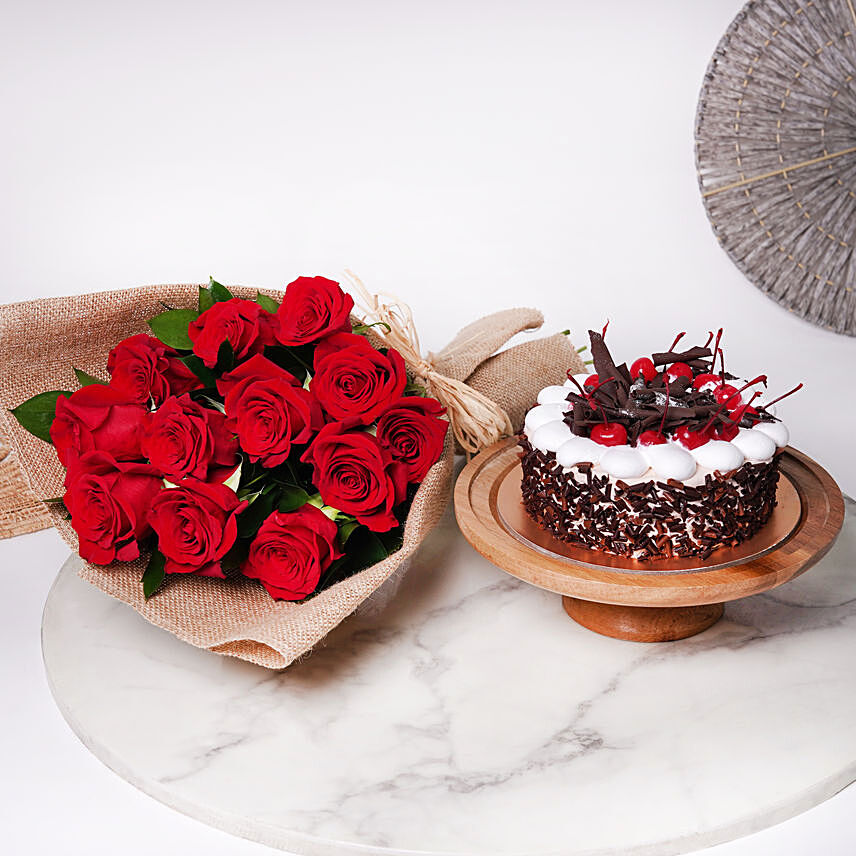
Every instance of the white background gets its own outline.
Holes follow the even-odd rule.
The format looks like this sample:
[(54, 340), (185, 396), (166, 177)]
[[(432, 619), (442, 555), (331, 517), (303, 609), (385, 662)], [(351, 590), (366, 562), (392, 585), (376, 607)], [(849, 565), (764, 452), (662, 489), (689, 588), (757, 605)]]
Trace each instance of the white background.
[[(609, 341), (621, 360), (667, 347), (679, 329), (697, 340), (722, 324), (728, 365), (747, 377), (766, 371), (776, 392), (807, 383), (782, 409), (795, 445), (823, 462), (849, 494), (856, 492), (856, 455), (851, 454), (852, 378), (856, 341), (817, 329), (782, 310), (747, 282), (719, 247), (706, 221), (694, 174), (693, 121), (698, 92), (709, 57), (740, 4), (737, 0), (493, 2), (30, 2), (3, 0), (0, 30), (0, 190), (0, 302), (161, 282), (219, 280), (277, 288), (301, 273), (338, 277), (345, 265), (356, 270), (373, 290), (395, 290), (412, 305), (426, 349), (441, 347), (459, 326), (490, 310), (524, 304), (543, 309), (548, 333), (570, 327), (575, 343), (611, 318)], [(71, 735), (50, 701), (39, 658), (39, 614), (50, 583), (66, 554), (57, 535), (43, 533), (0, 544), (0, 675), (4, 689), (0, 727), (0, 826), (8, 852), (260, 854), (267, 851), (207, 828), (145, 798), (100, 765)], [(707, 852), (719, 856), (855, 852), (854, 788), (784, 825)]]

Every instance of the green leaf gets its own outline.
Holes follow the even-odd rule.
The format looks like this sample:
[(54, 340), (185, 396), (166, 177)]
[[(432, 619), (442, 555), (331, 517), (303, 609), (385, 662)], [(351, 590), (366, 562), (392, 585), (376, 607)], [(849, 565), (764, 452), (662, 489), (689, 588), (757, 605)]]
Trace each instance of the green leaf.
[(210, 277), (209, 280), (211, 296), (215, 302), (223, 302), (234, 299), (234, 295), (224, 286)]
[(360, 563), (362, 567), (369, 567), (387, 558), (390, 552), (379, 536), (375, 533), (370, 532), (366, 529), (366, 535), (363, 542), (360, 558)]
[(339, 535), (340, 543), (344, 546), (350, 537), (360, 524), (355, 520), (347, 520), (339, 529)]
[(270, 469), (266, 469), (264, 473), (265, 480), (271, 480), (283, 488), (301, 487), (309, 491), (315, 492), (312, 483), (313, 467), (309, 464), (301, 462), (294, 458), (286, 460), (281, 466)]
[(390, 554), (379, 535), (362, 526), (353, 532), (349, 539), (348, 555), (355, 571), (369, 567), (385, 559)]
[(414, 381), (411, 381), (406, 384), (403, 394), (406, 396), (412, 396), (427, 397), (428, 393), (426, 387)]
[(316, 593), (334, 584), (339, 581), (379, 562), (386, 558), (389, 552), (380, 537), (363, 525), (356, 525), (348, 535), (347, 555), (341, 559), (334, 561), (322, 576), (316, 589)]
[(148, 323), (154, 334), (160, 341), (172, 348), (183, 350), (192, 350), (192, 342), (188, 333), (188, 328), (191, 322), (195, 320), (199, 314), (196, 310), (186, 309), (173, 309), (160, 314), (151, 319)]
[(59, 397), (69, 397), (72, 393), (65, 391), (50, 391), (40, 393), (24, 402), (10, 411), (21, 425), (31, 434), (49, 443), (51, 442), (50, 429), (55, 416), (56, 406)]
[(242, 462), (240, 462), (230, 476), (223, 482), (223, 484), (237, 494), (238, 487), (240, 483), (242, 466)]
[(322, 574), (314, 592), (306, 598), (311, 597), (328, 587), (350, 575), (351, 575), (351, 564), (348, 555), (334, 560)]
[(238, 535), (242, 538), (246, 538), (255, 536), (262, 524), (273, 511), (275, 497), (274, 493), (256, 495), (249, 505), (237, 518)]
[(279, 308), (279, 304), (272, 298), (257, 291), (256, 301), (263, 309), (272, 314), (276, 314)]
[(165, 571), (165, 557), (159, 550), (155, 548), (152, 553), (146, 568), (141, 579), (145, 599), (147, 600), (160, 588), (164, 581), (166, 576)]
[(217, 372), (224, 373), (231, 371), (235, 364), (235, 354), (232, 345), (228, 340), (225, 340), (219, 345), (217, 362), (215, 367)]
[(100, 379), (80, 369), (74, 368), (74, 372), (81, 386), (93, 385), (94, 384), (107, 385), (107, 382)]
[(233, 546), (223, 557), (220, 561), (222, 571), (228, 575), (238, 570), (248, 556), (250, 543), (248, 540), (237, 539)]
[(213, 371), (205, 366), (204, 362), (196, 355), (191, 354), (180, 359), (187, 367), (203, 384), (205, 388), (215, 388), (216, 384), (216, 377)]
[(199, 296), (198, 305), (200, 314), (211, 308), (215, 302), (210, 290), (206, 287), (199, 285)]
[(385, 328), (386, 333), (392, 332), (390, 325), (383, 321), (379, 321), (371, 324), (363, 324), (352, 326), (352, 333), (360, 335), (365, 333), (374, 327), (379, 326)]
[(278, 510), (281, 512), (289, 512), (294, 511), (301, 507), (309, 501), (310, 497), (308, 493), (302, 488), (294, 486), (285, 487), (278, 504)]
[(223, 401), (213, 398), (202, 390), (193, 390), (191, 393), (195, 400), (210, 408), (225, 414), (225, 406)]
[(309, 375), (313, 361), (314, 349), (310, 346), (269, 346), (264, 349), (264, 355), (277, 365), (290, 373), (299, 381), (303, 383)]
[(403, 527), (399, 526), (387, 532), (381, 533), (378, 536), (387, 552), (387, 555), (397, 552), (403, 545)]

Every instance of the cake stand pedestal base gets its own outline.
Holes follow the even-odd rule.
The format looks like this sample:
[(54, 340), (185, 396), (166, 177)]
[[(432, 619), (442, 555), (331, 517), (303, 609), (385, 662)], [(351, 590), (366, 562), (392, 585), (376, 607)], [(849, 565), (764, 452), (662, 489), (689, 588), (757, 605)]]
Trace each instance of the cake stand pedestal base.
[(463, 469), (455, 485), (455, 513), (463, 535), (489, 561), (523, 581), (563, 596), (564, 611), (580, 625), (605, 636), (636, 642), (668, 642), (692, 637), (713, 626), (723, 616), (723, 605), (779, 587), (811, 568), (829, 551), (844, 522), (844, 504), (840, 490), (828, 473), (814, 461), (790, 446), (779, 455), (780, 478), (777, 488), (776, 505), (766, 525), (757, 534), (734, 546), (720, 548), (706, 557), (676, 557), (646, 561), (607, 553), (558, 540), (530, 518), (521, 498), (522, 469), (517, 444), (513, 438), (496, 443), (471, 459)]
[(723, 615), (724, 605), (720, 603), (680, 607), (645, 607), (600, 603), (563, 595), (562, 602), (566, 613), (579, 624), (600, 634), (619, 639), (640, 642), (659, 642), (679, 640), (698, 634), (715, 624)]

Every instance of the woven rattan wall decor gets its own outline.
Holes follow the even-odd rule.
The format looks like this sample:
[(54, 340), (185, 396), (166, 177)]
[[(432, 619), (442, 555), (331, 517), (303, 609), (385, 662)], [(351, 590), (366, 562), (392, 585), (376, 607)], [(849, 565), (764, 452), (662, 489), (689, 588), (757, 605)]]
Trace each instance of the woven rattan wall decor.
[(856, 0), (751, 0), (739, 13), (717, 47), (706, 74), (696, 117), (696, 154), (699, 183), (709, 218), (720, 242), (743, 273), (772, 299), (812, 322), (840, 333), (856, 335), (856, 38)]

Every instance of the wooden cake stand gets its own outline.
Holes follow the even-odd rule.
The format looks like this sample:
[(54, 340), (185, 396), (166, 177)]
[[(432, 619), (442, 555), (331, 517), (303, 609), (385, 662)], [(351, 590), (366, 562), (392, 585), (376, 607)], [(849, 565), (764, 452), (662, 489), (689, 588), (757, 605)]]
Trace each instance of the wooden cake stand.
[(771, 589), (806, 571), (829, 551), (843, 523), (844, 505), (839, 487), (825, 470), (805, 455), (789, 447), (781, 455), (777, 504), (770, 521), (759, 534), (735, 548), (722, 548), (705, 560), (694, 558), (643, 562), (609, 555), (561, 542), (537, 526), (523, 510), (520, 488), (522, 474), (516, 440), (510, 437), (484, 450), (465, 465), (455, 486), (455, 510), (460, 529), (475, 549), (491, 562), (521, 580), (562, 595), (565, 611), (578, 623), (601, 634), (632, 641), (670, 641), (694, 635), (713, 625), (723, 615), (724, 603)]

